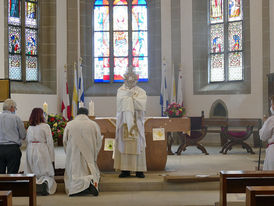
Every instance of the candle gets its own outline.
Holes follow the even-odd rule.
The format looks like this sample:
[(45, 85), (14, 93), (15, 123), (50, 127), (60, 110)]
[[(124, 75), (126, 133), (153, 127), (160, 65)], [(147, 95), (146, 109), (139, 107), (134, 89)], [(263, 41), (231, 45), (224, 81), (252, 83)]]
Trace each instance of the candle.
[(89, 116), (94, 116), (94, 102), (91, 100), (89, 103)]
[(44, 113), (48, 114), (48, 104), (45, 102), (44, 101), (43, 108)]
[(80, 108), (84, 107), (84, 103), (83, 102), (79, 102), (79, 108)]

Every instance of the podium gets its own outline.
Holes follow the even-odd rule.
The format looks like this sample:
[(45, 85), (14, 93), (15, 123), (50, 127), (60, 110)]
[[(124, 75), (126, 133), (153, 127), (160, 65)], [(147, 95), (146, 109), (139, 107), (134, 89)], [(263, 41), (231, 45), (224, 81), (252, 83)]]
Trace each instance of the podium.
[[(145, 126), (146, 146), (146, 155), (147, 171), (159, 171), (164, 170), (166, 165), (167, 159), (167, 132), (181, 132), (188, 133), (190, 130), (190, 119), (185, 117), (179, 118), (172, 118), (164, 117), (166, 118), (158, 117), (151, 118), (147, 118), (144, 125)], [(115, 130), (116, 132), (115, 119), (113, 118), (95, 118), (94, 120), (100, 127), (102, 135), (104, 136), (101, 149), (98, 155), (97, 163), (100, 171), (113, 171), (114, 160), (112, 158), (113, 151), (105, 151), (104, 148), (105, 142), (105, 138), (115, 138)], [(165, 132), (165, 136), (164, 140), (153, 140), (153, 128), (164, 128)]]
[[(150, 171), (159, 171), (164, 170), (166, 165), (167, 159), (167, 132), (180, 132), (189, 133), (190, 129), (190, 119), (186, 117), (178, 118), (164, 118), (158, 117), (160, 118), (154, 117), (156, 118), (148, 118), (145, 122), (145, 133), (147, 146), (146, 149), (146, 154), (147, 170)], [(157, 141), (153, 140), (153, 128), (164, 128), (165, 132), (165, 140), (161, 140)]]

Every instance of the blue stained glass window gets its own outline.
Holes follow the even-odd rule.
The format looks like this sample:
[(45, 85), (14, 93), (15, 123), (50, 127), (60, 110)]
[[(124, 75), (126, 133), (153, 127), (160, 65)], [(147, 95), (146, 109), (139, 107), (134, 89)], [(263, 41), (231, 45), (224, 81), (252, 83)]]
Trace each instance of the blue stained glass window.
[[(124, 73), (125, 73), (129, 65), (132, 65), (139, 77), (139, 81), (148, 81), (148, 46), (147, 3), (145, 0), (135, 0), (131, 1), (123, 0), (106, 1), (100, 0), (95, 2), (93, 11), (94, 21), (94, 46), (93, 50), (94, 58), (94, 82), (122, 82)], [(128, 31), (132, 31), (131, 35)], [(128, 22), (131, 18), (132, 21)]]
[(109, 1), (107, 0), (96, 0), (95, 3), (95, 5), (108, 5), (109, 3)]
[[(209, 65), (209, 82), (219, 82), (240, 81), (244, 79), (243, 73), (243, 31), (242, 27), (243, 19), (242, 4), (242, 0), (209, 0), (210, 4), (209, 19), (209, 31), (210, 35), (209, 42), (209, 53), (208, 57)], [(225, 18), (224, 14), (228, 15)]]
[[(30, 81), (38, 81), (38, 22), (38, 0), (8, 0), (8, 24), (9, 66), (9, 77), (11, 80)], [(21, 44), (23, 38), (25, 44), (23, 48)], [(22, 15), (25, 16), (25, 22), (22, 22)], [(25, 9), (22, 10), (23, 5)], [(25, 61), (21, 62), (23, 58)], [(24, 76), (21, 74), (25, 74)]]
[(143, 4), (144, 5), (148, 4), (146, 2), (146, 0), (133, 0), (132, 3), (133, 5), (137, 4), (142, 5)]

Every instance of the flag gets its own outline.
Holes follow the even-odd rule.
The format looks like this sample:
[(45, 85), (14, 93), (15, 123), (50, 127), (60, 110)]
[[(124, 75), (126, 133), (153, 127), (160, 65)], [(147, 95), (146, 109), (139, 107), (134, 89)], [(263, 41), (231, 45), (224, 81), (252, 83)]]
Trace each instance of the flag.
[(83, 80), (82, 67), (82, 63), (81, 59), (79, 64), (78, 71), (78, 101), (80, 105), (81, 102), (84, 103), (84, 87)]
[(166, 69), (167, 65), (165, 60), (163, 60), (162, 67), (161, 85), (161, 87), (160, 101), (161, 107), (161, 115), (163, 116), (167, 116), (165, 115), (164, 114), (164, 113), (166, 109), (168, 106), (168, 97), (167, 86)]
[(62, 100), (61, 111), (63, 116), (66, 120), (70, 120), (71, 118), (71, 114), (69, 100), (68, 86), (67, 79), (67, 71), (65, 66), (64, 74), (64, 78), (65, 78), (63, 82), (62, 93)]
[(175, 76), (174, 70), (174, 66), (173, 64), (171, 75), (171, 88), (170, 88), (171, 90), (170, 103), (176, 103), (176, 87), (175, 78), (174, 74)]
[(183, 106), (183, 87), (182, 89), (183, 85), (183, 72), (181, 67), (179, 70), (178, 79), (178, 80), (177, 84), (178, 82), (177, 89), (177, 104), (179, 104)]
[(77, 75), (76, 66), (74, 66), (74, 79), (73, 92), (72, 103), (72, 107), (71, 114), (72, 118), (75, 118), (77, 114), (78, 96), (77, 98), (78, 94), (77, 96)]

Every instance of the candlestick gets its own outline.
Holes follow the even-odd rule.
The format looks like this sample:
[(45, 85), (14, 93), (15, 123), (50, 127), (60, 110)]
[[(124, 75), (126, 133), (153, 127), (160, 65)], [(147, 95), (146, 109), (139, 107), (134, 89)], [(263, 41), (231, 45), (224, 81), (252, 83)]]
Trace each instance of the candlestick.
[(89, 116), (94, 116), (94, 102), (91, 100), (89, 103)]
[(44, 113), (48, 114), (48, 104), (45, 102), (44, 101), (43, 108)]

